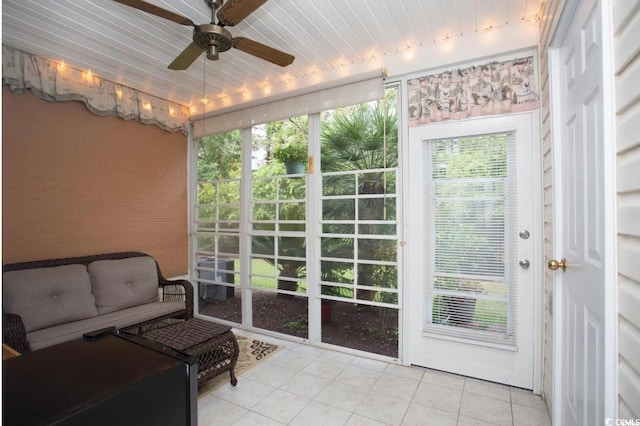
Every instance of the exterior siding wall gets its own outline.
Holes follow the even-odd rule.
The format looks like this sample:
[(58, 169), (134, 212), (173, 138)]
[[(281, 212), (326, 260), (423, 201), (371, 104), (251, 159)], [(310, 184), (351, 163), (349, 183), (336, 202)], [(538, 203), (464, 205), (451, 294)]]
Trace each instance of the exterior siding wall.
[[(551, 133), (550, 88), (549, 61), (548, 49), (565, 0), (551, 0), (542, 3), (540, 12), (539, 45), (539, 51), (541, 99), (540, 115), (541, 121), (541, 137), (543, 161), (543, 246), (545, 263), (552, 258), (554, 245), (553, 232), (553, 155)], [(542, 396), (546, 403), (550, 413), (553, 413), (553, 388), (554, 384), (553, 369), (553, 276), (545, 267), (544, 272), (544, 300), (543, 356)]]
[(618, 417), (628, 419), (640, 419), (640, 309), (640, 266), (638, 262), (640, 257), (640, 178), (638, 171), (640, 167), (640, 85), (638, 79), (640, 71), (640, 43), (637, 38), (640, 31), (640, 1), (619, 0), (615, 2), (613, 12), (616, 100), (616, 134), (618, 213), (618, 283), (619, 287), (618, 342), (619, 346), (618, 369)]

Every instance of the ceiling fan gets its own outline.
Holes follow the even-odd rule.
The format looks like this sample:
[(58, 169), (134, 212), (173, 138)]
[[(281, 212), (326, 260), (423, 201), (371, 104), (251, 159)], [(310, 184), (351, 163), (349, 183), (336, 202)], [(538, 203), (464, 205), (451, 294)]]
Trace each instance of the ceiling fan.
[(197, 25), (190, 19), (142, 0), (113, 0), (119, 3), (123, 4), (182, 25), (194, 27), (193, 32), (193, 42), (188, 46), (167, 67), (174, 70), (185, 70), (206, 50), (208, 60), (218, 60), (220, 52), (225, 52), (233, 47), (244, 52), (283, 67), (287, 66), (293, 62), (295, 57), (289, 54), (250, 39), (242, 37), (234, 37), (223, 27), (236, 25), (268, 0), (228, 0), (223, 6), (223, 0), (204, 0), (211, 9), (211, 24)]

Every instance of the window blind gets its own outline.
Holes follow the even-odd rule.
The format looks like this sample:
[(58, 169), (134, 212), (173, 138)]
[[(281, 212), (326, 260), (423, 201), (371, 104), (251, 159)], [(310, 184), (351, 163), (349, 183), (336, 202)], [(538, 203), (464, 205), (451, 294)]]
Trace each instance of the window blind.
[(428, 224), (426, 228), (428, 245), (426, 297), (427, 304), (425, 326), (430, 331), (460, 337), (502, 344), (515, 344), (517, 287), (515, 266), (516, 262), (515, 238), (516, 220), (515, 132), (428, 141), (424, 162), (427, 193), (425, 197)]
[(255, 125), (320, 112), (350, 105), (382, 99), (384, 95), (384, 78), (386, 74), (386, 70), (378, 70), (366, 74), (319, 85), (296, 92), (288, 93), (286, 99), (271, 99), (259, 104), (239, 109), (222, 111), (194, 120), (194, 137), (196, 138), (217, 133), (251, 127)]

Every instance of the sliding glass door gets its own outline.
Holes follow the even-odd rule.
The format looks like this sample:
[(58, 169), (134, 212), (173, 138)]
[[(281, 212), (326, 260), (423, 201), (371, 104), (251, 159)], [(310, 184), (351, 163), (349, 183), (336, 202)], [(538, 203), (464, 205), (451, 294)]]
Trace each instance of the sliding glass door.
[(322, 341), (333, 344), (394, 357), (398, 356), (398, 319), (399, 297), (398, 274), (398, 139), (395, 89), (389, 89), (384, 100), (324, 112), (321, 123), (321, 185), (320, 251), (320, 290), (324, 315), (322, 319)]

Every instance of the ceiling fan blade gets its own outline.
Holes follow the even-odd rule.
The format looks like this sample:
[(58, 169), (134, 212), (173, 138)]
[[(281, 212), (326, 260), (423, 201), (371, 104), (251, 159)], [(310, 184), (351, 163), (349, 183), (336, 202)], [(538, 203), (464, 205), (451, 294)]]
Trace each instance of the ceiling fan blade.
[(114, 1), (162, 18), (167, 19), (182, 25), (191, 26), (195, 26), (192, 20), (170, 11), (164, 9), (152, 4), (146, 2), (141, 0), (114, 0)]
[(283, 67), (290, 65), (294, 61), (295, 57), (289, 54), (247, 38), (241, 37), (237, 37), (233, 39), (233, 47), (247, 53)]
[(220, 24), (227, 26), (232, 26), (236, 25), (262, 5), (268, 0), (228, 0), (220, 9), (217, 14)]
[(188, 47), (183, 50), (172, 62), (168, 67), (169, 69), (176, 70), (185, 70), (205, 51), (194, 43), (191, 43)]

